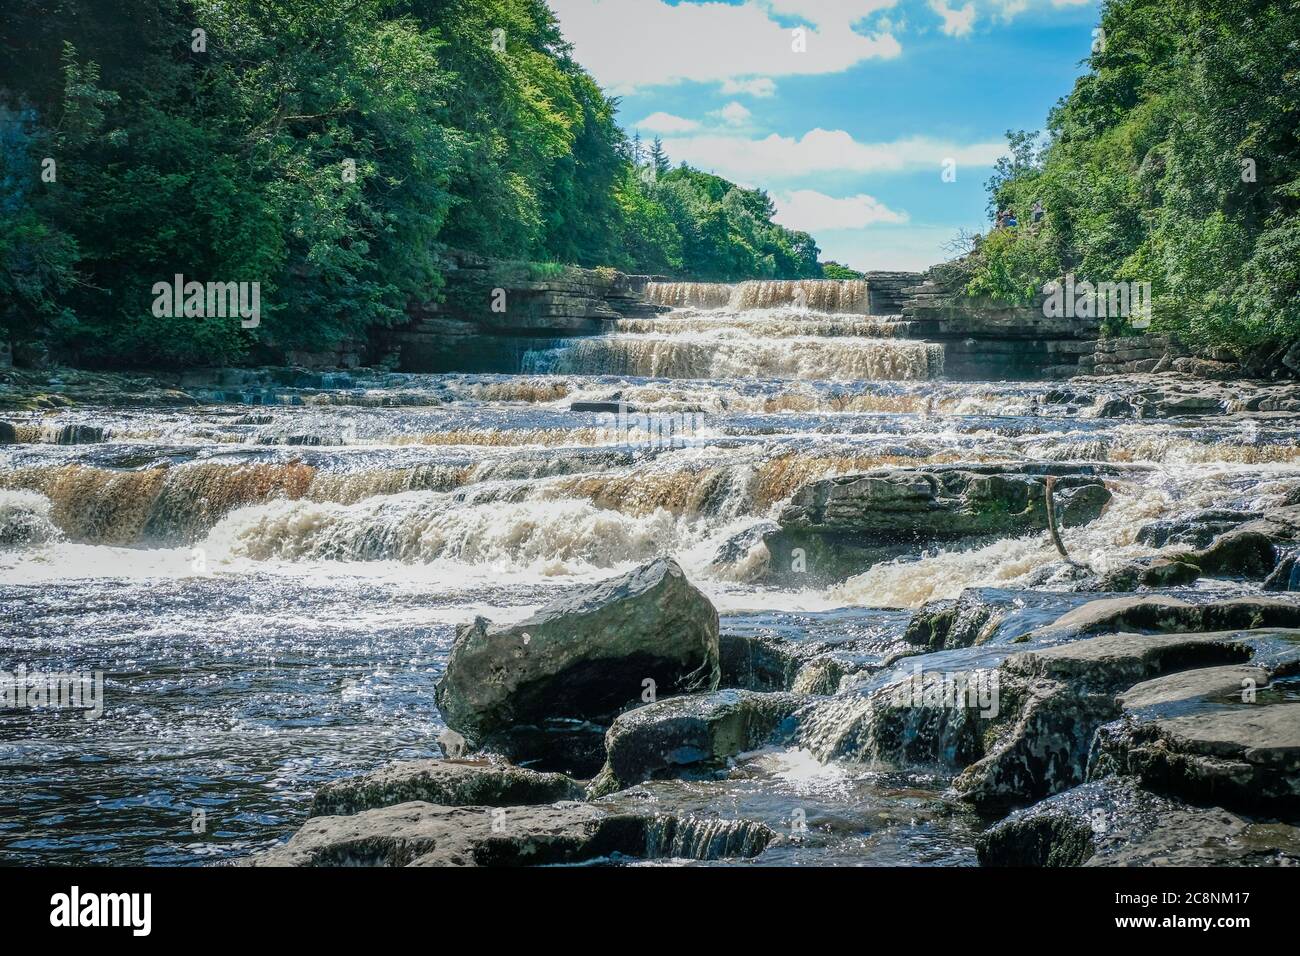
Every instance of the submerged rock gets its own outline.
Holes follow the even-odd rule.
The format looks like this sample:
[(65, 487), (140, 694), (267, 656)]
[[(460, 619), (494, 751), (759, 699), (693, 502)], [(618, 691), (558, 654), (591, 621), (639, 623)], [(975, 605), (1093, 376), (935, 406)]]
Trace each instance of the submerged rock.
[(599, 743), (615, 716), (651, 688), (660, 696), (713, 689), (719, 681), (718, 615), (707, 597), (691, 585), (676, 562), (664, 557), (622, 576), (580, 589), (518, 623), (497, 626), (482, 618), (460, 628), (443, 677), (434, 696), (448, 726), (465, 737), (468, 747), (497, 750), (515, 761), (587, 775), (600, 766)]
[(1049, 798), (1029, 808), (1014, 813), (976, 838), (980, 863), (993, 866), (1191, 866), (1294, 865), (1300, 863), (1300, 829), (1283, 824), (1257, 824), (1218, 808), (1193, 808), (1144, 791), (1128, 781), (1090, 782)]
[(773, 573), (782, 577), (789, 573), (804, 580), (834, 580), (862, 570), (874, 563), (906, 552), (919, 544), (1017, 535), (1047, 529), (1046, 476), (1055, 475), (1056, 518), (1064, 528), (1085, 524), (1098, 517), (1112, 496), (1088, 466), (1045, 465), (931, 466), (924, 469), (885, 469), (818, 480), (799, 488), (779, 517), (779, 531), (769, 532), (764, 539), (771, 554)]
[(422, 801), (443, 806), (512, 806), (580, 800), (584, 791), (577, 782), (562, 774), (542, 773), (484, 760), (470, 761), (418, 760), (392, 764), (370, 773), (331, 782), (318, 791), (308, 816), (341, 816), (414, 801)]
[(681, 857), (701, 860), (756, 856), (777, 836), (764, 824), (741, 820), (660, 817), (650, 814), (612, 813), (582, 802), (523, 807), (446, 807), (423, 802), (411, 802), (346, 816), (312, 817), (288, 842), (246, 861), (252, 866), (485, 866), (577, 863), (617, 855), (639, 858)]
[(766, 744), (798, 708), (804, 699), (794, 694), (725, 690), (706, 695), (695, 695), (665, 699), (624, 713), (617, 718), (606, 735), (607, 762), (589, 790), (593, 797), (611, 793), (647, 780), (709, 772), (724, 766), (726, 759)]

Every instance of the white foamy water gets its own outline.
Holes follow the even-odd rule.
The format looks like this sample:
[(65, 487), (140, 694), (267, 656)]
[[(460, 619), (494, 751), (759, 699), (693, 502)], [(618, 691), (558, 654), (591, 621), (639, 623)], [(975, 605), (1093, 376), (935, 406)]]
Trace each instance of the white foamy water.
[[(1211, 419), (1116, 421), (1045, 401), (1050, 384), (944, 382), (938, 346), (873, 333), (888, 317), (867, 315), (863, 289), (763, 282), (745, 287), (675, 284), (652, 293), (673, 312), (619, 324), (611, 335), (539, 346), (524, 376), (333, 376), (306, 389), (250, 387), (251, 399), (174, 410), (73, 408), (11, 415), (26, 442), (0, 447), (0, 598), (14, 616), (5, 655), (47, 668), (101, 666), (111, 674), (108, 714), (91, 739), (32, 721), (22, 726), (21, 785), (0, 789), (0, 811), (17, 825), (0, 835), (0, 846), (20, 862), (169, 862), (242, 856), (295, 828), (320, 783), (394, 759), (429, 757), (440, 723), (432, 696), (457, 626), (478, 615), (514, 621), (573, 589), (670, 553), (717, 606), (726, 626), (811, 641), (881, 629), (885, 647), (907, 615), (872, 608), (908, 608), (976, 586), (1071, 588), (1046, 534), (1011, 537), (974, 547), (921, 542), (905, 556), (832, 583), (778, 586), (762, 580), (770, 558), (758, 534), (808, 481), (862, 470), (976, 462), (1056, 461), (1104, 464), (1113, 500), (1096, 522), (1061, 531), (1072, 558), (1102, 572), (1156, 550), (1136, 540), (1144, 523), (1217, 507), (1259, 512), (1300, 489), (1300, 430), (1291, 416), (1242, 424)], [(837, 764), (834, 744), (863, 717), (855, 702), (845, 714), (823, 713), (799, 747), (746, 754), (740, 784), (707, 780), (672, 791), (653, 781), (656, 798), (706, 812), (733, 806), (780, 827), (797, 806), (835, 822), (824, 832), (851, 835), (817, 860), (969, 863), (974, 852), (937, 817), (885, 836), (918, 812), (912, 796), (883, 795), (860, 765)], [(176, 841), (170, 836), (204, 800), (229, 808), (220, 839)], [(65, 447), (43, 441), (56, 427), (103, 425), (105, 442)], [(643, 414), (691, 416), (669, 439)], [(66, 753), (92, 751), (105, 757), (68, 774)], [(634, 410), (625, 429), (603, 411), (622, 403)], [(787, 844), (791, 863), (814, 850)]]
[(720, 331), (713, 334), (689, 332), (678, 334), (624, 334), (560, 341), (548, 349), (529, 352), (525, 358), (525, 371), (564, 374), (608, 374), (677, 379), (728, 379), (745, 378), (844, 381), (867, 380), (910, 381), (941, 376), (944, 358), (941, 346), (903, 340), (844, 337), (793, 336), (785, 338), (752, 338)]

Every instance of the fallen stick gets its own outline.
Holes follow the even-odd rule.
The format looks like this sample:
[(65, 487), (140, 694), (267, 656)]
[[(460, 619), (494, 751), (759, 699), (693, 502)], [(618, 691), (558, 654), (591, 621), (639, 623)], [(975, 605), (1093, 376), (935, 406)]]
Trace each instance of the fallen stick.
[(1055, 476), (1046, 476), (1045, 483), (1045, 500), (1048, 529), (1053, 544), (1064, 559), (1072, 564), (1074, 564), (1067, 551), (1058, 532), (1053, 495), (1055, 480)]

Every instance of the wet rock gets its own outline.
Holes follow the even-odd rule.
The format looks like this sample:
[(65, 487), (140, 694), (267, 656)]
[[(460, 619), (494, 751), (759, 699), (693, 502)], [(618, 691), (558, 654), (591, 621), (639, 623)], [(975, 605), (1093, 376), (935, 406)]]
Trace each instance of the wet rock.
[(999, 669), (1000, 717), (983, 736), (985, 755), (965, 769), (954, 782), (954, 790), (981, 809), (991, 810), (1047, 796), (1083, 782), (1095, 733), (1100, 726), (1118, 717), (1123, 709), (1115, 695), (1139, 682), (1182, 668), (1240, 663), (1251, 659), (1253, 648), (1229, 634), (1107, 635), (1039, 648), (1007, 657)]
[(787, 568), (801, 572), (806, 580), (833, 580), (860, 571), (874, 563), (924, 543), (1017, 535), (1046, 529), (1045, 477), (1056, 474), (1056, 510), (1059, 523), (1066, 528), (1094, 521), (1111, 498), (1108, 489), (1086, 466), (1045, 465), (933, 467), (925, 469), (884, 469), (817, 480), (799, 489), (779, 517), (780, 531), (765, 535), (774, 572), (783, 576)]
[(616, 719), (606, 735), (607, 762), (589, 790), (593, 797), (611, 793), (647, 780), (708, 773), (725, 766), (726, 759), (763, 745), (778, 733), (800, 705), (802, 697), (792, 694), (726, 690), (710, 694), (669, 698), (623, 713)]
[(548, 774), (488, 761), (417, 760), (392, 764), (373, 772), (332, 782), (318, 790), (308, 816), (344, 816), (368, 810), (421, 800), (443, 806), (476, 806), (499, 807), (581, 800), (584, 791), (577, 782), (561, 774)]
[(769, 571), (771, 554), (764, 544), (765, 538), (779, 532), (780, 526), (774, 521), (761, 521), (732, 536), (719, 547), (710, 563), (711, 570), (716, 574), (733, 580), (752, 581), (760, 579)]
[(720, 687), (767, 692), (789, 690), (803, 663), (789, 643), (758, 635), (743, 635), (723, 632), (719, 637), (720, 655)]
[(1300, 591), (1300, 563), (1297, 559), (1297, 555), (1293, 552), (1282, 558), (1275, 569), (1264, 581), (1261, 586), (1264, 591)]
[(0, 421), (0, 444), (11, 444), (17, 442), (17, 430), (13, 424), (5, 421)]
[(72, 445), (98, 443), (104, 441), (104, 431), (101, 427), (82, 424), (69, 424), (62, 426), (55, 437), (55, 443), (62, 445)]
[(1139, 559), (1105, 574), (1096, 585), (1097, 590), (1111, 592), (1133, 591), (1140, 587), (1157, 588), (1169, 588), (1192, 583), (1200, 577), (1201, 571), (1197, 566), (1186, 562), (1157, 557)]
[(1240, 527), (1241, 532), (1256, 532), (1263, 535), (1276, 545), (1284, 545), (1300, 543), (1300, 506), (1290, 505), (1283, 507), (1269, 510), (1262, 516)]
[(1256, 516), (1249, 512), (1229, 509), (1207, 509), (1183, 517), (1153, 521), (1140, 527), (1136, 536), (1137, 543), (1159, 548), (1169, 545), (1182, 545), (1194, 548), (1207, 548), (1215, 538), (1248, 522)]
[(1117, 703), (1126, 710), (1136, 710), (1202, 699), (1226, 701), (1234, 698), (1240, 701), (1243, 688), (1260, 688), (1268, 686), (1269, 676), (1267, 670), (1259, 666), (1236, 664), (1179, 671), (1136, 684), (1116, 696)]
[(575, 803), (522, 807), (446, 807), (423, 802), (411, 802), (345, 816), (312, 817), (287, 843), (247, 860), (252, 866), (487, 866), (579, 863), (617, 854), (637, 858), (681, 857), (700, 860), (754, 856), (777, 836), (770, 828), (752, 821), (666, 817), (629, 813), (611, 813), (588, 804)]
[(910, 659), (880, 682), (872, 682), (856, 691), (812, 702), (800, 715), (798, 739), (823, 761), (836, 759), (901, 766), (922, 764), (961, 768), (978, 760), (984, 753), (984, 739), (1000, 707), (996, 672), (974, 667), (962, 669), (926, 665), (923, 656)]
[(918, 609), (910, 622), (904, 636), (909, 643), (925, 645), (930, 651), (977, 645), (992, 634), (1008, 609), (988, 600), (986, 595), (975, 589), (967, 589), (956, 600), (931, 602)]
[(983, 866), (1239, 866), (1290, 865), (1300, 864), (1300, 829), (1285, 824), (1258, 824), (1218, 808), (1193, 808), (1147, 792), (1126, 781), (1090, 782), (1049, 798), (1029, 808), (1016, 812), (977, 837), (977, 852)]
[[(481, 617), (459, 629), (444, 675), (434, 694), (448, 727), (465, 736), (468, 747), (496, 749), (515, 761), (587, 775), (596, 767), (583, 767), (595, 756), (591, 747), (621, 710), (638, 700), (649, 685), (661, 696), (716, 688), (720, 675), (717, 613), (707, 598), (691, 584), (675, 561), (665, 557), (624, 575), (585, 587), (515, 624), (495, 625)], [(569, 730), (589, 745), (573, 758), (558, 747)]]
[(1300, 627), (1300, 604), (1282, 599), (1257, 597), (1236, 598), (1197, 605), (1168, 595), (1151, 594), (1139, 596), (1101, 599), (1089, 602), (1066, 613), (1050, 624), (1031, 632), (1027, 639), (1045, 638), (1055, 641), (1064, 641), (1109, 631), (1171, 633), (1203, 632), (1275, 627)]
[[(1115, 773), (1134, 776), (1147, 788), (1193, 801), (1212, 801), (1252, 812), (1268, 811), (1293, 813), (1300, 808), (1300, 703), (1240, 702), (1234, 705), (1169, 716), (1129, 715), (1098, 730), (1093, 776)], [(1243, 694), (1239, 682), (1235, 693)]]
[(1266, 577), (1275, 568), (1277, 561), (1276, 550), (1268, 535), (1248, 528), (1241, 528), (1218, 536), (1210, 546), (1202, 550), (1179, 555), (1179, 560), (1200, 568), (1202, 572), (1212, 575), (1258, 579)]

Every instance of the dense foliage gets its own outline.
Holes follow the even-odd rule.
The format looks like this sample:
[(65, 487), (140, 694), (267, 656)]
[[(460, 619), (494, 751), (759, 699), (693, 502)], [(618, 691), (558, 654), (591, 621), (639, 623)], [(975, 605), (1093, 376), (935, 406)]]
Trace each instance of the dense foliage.
[[(450, 246), (490, 256), (716, 279), (817, 275), (816, 248), (810, 237), (774, 225), (768, 196), (686, 167), (671, 169), (658, 143), (648, 158), (639, 157), (615, 123), (616, 105), (574, 60), (543, 0), (145, 0), (120, 5), (89, 0), (7, 0), (0, 13), (0, 326), (20, 348), (40, 344), (86, 365), (227, 362), (323, 347), (402, 320), (408, 299), (437, 294), (441, 250)], [(180, 273), (188, 280), (260, 282), (263, 319), (257, 329), (218, 319), (155, 317), (152, 286)]]
[[(979, 243), (969, 262), (969, 291), (1021, 302), (1044, 282), (1070, 272), (1092, 281), (1151, 281), (1155, 298), (1154, 329), (1176, 331), (1198, 345), (1224, 347), (1242, 355), (1277, 354), (1300, 336), (1300, 2), (1286, 0), (1106, 0), (1090, 70), (1050, 115), (1045, 142), (1029, 133), (1010, 133), (1011, 152), (990, 181), (990, 209), (1011, 209), (1020, 221), (1017, 230), (996, 230)], [(1028, 224), (1034, 201), (1042, 200), (1047, 215), (1037, 228)]]

